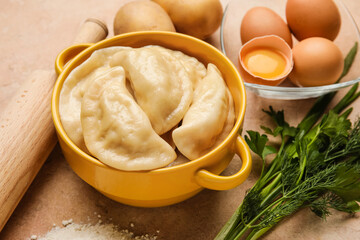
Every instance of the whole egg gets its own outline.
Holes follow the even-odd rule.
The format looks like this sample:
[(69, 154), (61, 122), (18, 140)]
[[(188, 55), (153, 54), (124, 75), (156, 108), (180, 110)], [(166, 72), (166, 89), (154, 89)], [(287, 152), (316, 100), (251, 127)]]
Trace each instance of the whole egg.
[(294, 66), (292, 71), (289, 76), (290, 80), (296, 85), (306, 87), (326, 85), (335, 83), (338, 79), (343, 71), (344, 63), (342, 53), (338, 47), (331, 41), (325, 38), (314, 37), (303, 40), (293, 47), (293, 56)]
[(291, 31), (298, 40), (300, 41), (306, 38), (313, 37), (322, 37), (326, 38), (330, 40), (334, 40), (338, 34), (340, 29), (341, 23), (341, 17), (338, 8), (332, 0), (288, 0), (286, 6), (286, 16), (287, 22)]
[(276, 13), (272, 10), (268, 8), (264, 7), (254, 7), (247, 12), (243, 18), (241, 24), (240, 28), (240, 32), (242, 44), (244, 44), (248, 41), (256, 37), (261, 37), (267, 35), (275, 35), (280, 37), (284, 39), (291, 48), (292, 46), (292, 37), (289, 29), (287, 25), (283, 19)]

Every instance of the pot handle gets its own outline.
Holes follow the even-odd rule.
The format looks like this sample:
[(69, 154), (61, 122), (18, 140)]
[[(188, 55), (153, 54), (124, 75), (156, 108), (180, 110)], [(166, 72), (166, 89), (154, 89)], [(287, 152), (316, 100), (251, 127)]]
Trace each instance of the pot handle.
[(204, 169), (197, 171), (195, 175), (195, 181), (201, 186), (209, 189), (216, 190), (228, 190), (233, 188), (239, 185), (245, 181), (249, 175), (251, 171), (252, 166), (252, 162), (250, 150), (244, 139), (240, 136), (238, 136), (235, 143), (235, 151), (237, 155), (239, 155), (242, 161), (242, 166), (240, 170), (236, 174), (229, 176), (222, 176), (214, 174)]
[(58, 75), (63, 71), (66, 64), (74, 58), (74, 57), (87, 48), (93, 45), (92, 43), (83, 43), (85, 44), (81, 44), (73, 45), (63, 50), (57, 55), (55, 63), (55, 69)]

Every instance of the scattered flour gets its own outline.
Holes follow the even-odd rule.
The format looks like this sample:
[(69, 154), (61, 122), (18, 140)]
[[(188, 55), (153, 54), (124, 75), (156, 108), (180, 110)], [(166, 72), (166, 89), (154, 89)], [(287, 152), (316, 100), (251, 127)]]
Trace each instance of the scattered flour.
[(39, 237), (34, 235), (30, 238), (31, 240), (35, 239), (40, 240), (93, 240), (156, 240), (158, 236), (151, 236), (147, 234), (140, 236), (136, 236), (131, 232), (127, 230), (120, 230), (113, 224), (101, 224), (99, 221), (96, 225), (86, 224), (79, 224), (73, 223), (72, 219), (68, 220), (64, 220), (62, 223), (64, 227), (60, 227), (56, 226), (44, 236)]
[(62, 223), (64, 227), (65, 227), (73, 222), (73, 220), (71, 219), (67, 220), (63, 220)]

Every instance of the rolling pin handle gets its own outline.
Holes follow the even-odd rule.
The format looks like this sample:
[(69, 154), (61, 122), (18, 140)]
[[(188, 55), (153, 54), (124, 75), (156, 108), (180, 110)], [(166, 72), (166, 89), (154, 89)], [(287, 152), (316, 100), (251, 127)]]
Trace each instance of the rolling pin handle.
[(106, 38), (108, 34), (108, 29), (105, 23), (97, 19), (92, 18), (88, 18), (82, 25), (79, 31), (73, 42), (73, 44), (87, 43), (95, 43), (100, 41)]
[(58, 75), (63, 71), (65, 66), (68, 62), (82, 51), (92, 45), (92, 44), (105, 39), (108, 34), (108, 29), (106, 25), (101, 21), (97, 19), (92, 18), (88, 18), (81, 26), (76, 37), (73, 42), (74, 45), (67, 48), (62, 51), (57, 57), (55, 63), (55, 69)]

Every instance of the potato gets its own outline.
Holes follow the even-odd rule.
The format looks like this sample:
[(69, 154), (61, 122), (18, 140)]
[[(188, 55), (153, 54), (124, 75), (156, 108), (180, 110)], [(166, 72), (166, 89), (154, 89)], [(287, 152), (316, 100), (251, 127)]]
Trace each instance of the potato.
[(223, 13), (222, 5), (219, 0), (151, 0), (162, 6), (166, 11), (169, 15), (171, 19), (174, 24), (177, 31), (203, 39), (207, 38), (214, 32), (215, 32), (220, 25)]
[(129, 2), (121, 7), (118, 11), (115, 17), (114, 22), (114, 35), (117, 35), (123, 33), (138, 31), (169, 31), (176, 32), (175, 28), (170, 18), (164, 9), (156, 3), (146, 0), (139, 0), (137, 1)]

